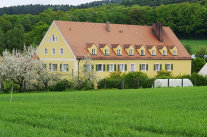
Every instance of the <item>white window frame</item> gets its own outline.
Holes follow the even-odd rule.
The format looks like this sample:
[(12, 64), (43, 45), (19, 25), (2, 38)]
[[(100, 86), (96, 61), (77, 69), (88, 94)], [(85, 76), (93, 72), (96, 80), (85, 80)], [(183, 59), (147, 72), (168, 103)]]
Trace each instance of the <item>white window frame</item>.
[(131, 48), (129, 51), (129, 55), (133, 55), (133, 50)]
[(57, 64), (51, 64), (51, 71), (56, 71), (57, 71), (57, 67), (56, 70), (53, 69), (56, 68), (52, 65), (56, 65), (57, 66)]
[(117, 55), (121, 55), (121, 50), (119, 49), (117, 49)]
[(176, 56), (177, 54), (176, 50), (173, 50), (173, 56)]
[[(156, 56), (156, 50), (152, 50), (152, 56)], [(154, 51), (154, 52), (153, 53), (153, 51)]]
[(166, 66), (169, 65), (170, 67), (170, 69), (164, 68), (168, 71), (172, 71), (171, 67), (172, 69), (172, 64), (168, 63), (167, 62)]
[[(141, 66), (140, 71), (147, 71), (147, 63), (142, 63), (140, 64)], [(142, 69), (142, 65), (146, 65), (144, 67), (144, 69)]]
[[(156, 71), (160, 71), (160, 65), (162, 64), (157, 63), (153, 65), (155, 65), (154, 68), (155, 66), (154, 70)], [(158, 67), (159, 68), (156, 68), (156, 64)]]
[[(114, 64), (110, 63), (112, 64), (107, 64), (109, 65), (109, 72), (114, 72)], [(111, 68), (113, 69), (110, 69), (110, 65), (113, 66)]]
[[(109, 55), (109, 49), (105, 49), (105, 55)], [(106, 51), (107, 51), (107, 52), (106, 53)]]
[[(59, 53), (61, 55), (65, 54), (64, 53), (64, 49), (62, 48), (60, 48)], [(61, 51), (62, 49), (62, 53)]]
[(92, 55), (96, 55), (96, 49), (92, 49)]
[[(101, 65), (101, 70), (97, 70), (97, 72), (103, 72), (103, 68), (104, 64), (95, 64), (97, 65)], [(97, 66), (97, 68), (98, 68), (98, 67)]]
[[(119, 70), (120, 72), (124, 72), (125, 70), (125, 64), (124, 63), (120, 63), (119, 66)], [(121, 66), (123, 65), (123, 70), (121, 70)]]
[[(68, 72), (69, 71), (69, 64), (62, 64), (62, 72)], [(66, 67), (67, 65), (68, 67)], [(68, 68), (68, 71), (67, 70)]]
[(167, 50), (163, 50), (163, 56), (167, 56)]
[[(145, 54), (145, 50), (142, 50), (141, 49), (141, 56), (144, 56)], [(143, 51), (143, 54), (142, 52)]]
[[(48, 55), (48, 49), (49, 48), (45, 48), (44, 50), (44, 54), (47, 55)], [(45, 52), (46, 50), (47, 52), (47, 53)]]
[[(55, 52), (55, 48), (50, 49), (52, 50), (52, 55), (55, 55), (56, 51)], [(54, 53), (53, 51), (54, 49)]]
[[(136, 64), (132, 63), (130, 65), (130, 71), (133, 72), (135, 71), (135, 65)], [(132, 65), (134, 65), (134, 68), (132, 70)]]

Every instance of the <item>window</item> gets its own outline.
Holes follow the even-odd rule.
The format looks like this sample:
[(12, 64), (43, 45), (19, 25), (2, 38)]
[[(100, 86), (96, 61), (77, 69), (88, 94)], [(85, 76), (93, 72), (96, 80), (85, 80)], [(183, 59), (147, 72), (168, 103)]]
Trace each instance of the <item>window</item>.
[(160, 64), (154, 64), (154, 69), (155, 71), (159, 71), (162, 70), (162, 65)]
[(119, 48), (117, 51), (117, 55), (121, 55), (121, 50)]
[(57, 71), (57, 64), (50, 64), (50, 70), (53, 71)]
[(52, 42), (58, 41), (58, 37), (57, 37), (53, 34), (50, 38), (49, 36), (49, 41)]
[(53, 33), (52, 37), (52, 41), (55, 41), (55, 35)]
[(141, 50), (141, 56), (144, 56), (145, 55), (144, 50)]
[(166, 71), (172, 71), (173, 69), (173, 64), (166, 64), (165, 67)]
[(148, 64), (140, 64), (140, 71), (147, 71), (148, 69)]
[(63, 55), (63, 48), (60, 48), (60, 55)]
[(156, 55), (156, 51), (154, 50), (152, 50), (152, 56), (155, 56)]
[(63, 72), (68, 72), (69, 70), (69, 64), (60, 64), (60, 70)]
[(122, 72), (127, 71), (127, 65), (125, 64), (118, 64), (118, 70)]
[(52, 51), (52, 55), (55, 55), (55, 48), (53, 48)]
[(133, 50), (129, 50), (129, 55), (133, 55)]
[(97, 64), (96, 67), (96, 71), (100, 72), (105, 71), (105, 65), (103, 64)]
[(44, 54), (47, 55), (48, 53), (48, 49), (46, 47), (44, 50)]
[(109, 64), (109, 68), (108, 71), (110, 72), (114, 72), (114, 64)]
[(105, 49), (105, 55), (109, 55), (109, 50), (107, 49)]
[(92, 49), (92, 55), (96, 55), (96, 53), (95, 49)]
[(176, 56), (177, 54), (176, 50), (173, 50), (173, 56)]
[(167, 54), (166, 50), (163, 50), (163, 56), (167, 56)]
[(130, 64), (130, 71), (135, 71), (135, 64)]

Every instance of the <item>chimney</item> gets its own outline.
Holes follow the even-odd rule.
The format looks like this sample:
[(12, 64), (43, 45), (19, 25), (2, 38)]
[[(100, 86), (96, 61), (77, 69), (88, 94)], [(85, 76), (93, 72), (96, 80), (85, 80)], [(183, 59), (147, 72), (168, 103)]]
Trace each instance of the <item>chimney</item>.
[(110, 22), (107, 22), (106, 24), (107, 28), (107, 32), (110, 32)]
[(162, 34), (163, 36), (162, 24), (160, 23), (153, 23), (152, 26), (152, 30), (153, 32), (160, 42), (163, 42), (163, 39)]

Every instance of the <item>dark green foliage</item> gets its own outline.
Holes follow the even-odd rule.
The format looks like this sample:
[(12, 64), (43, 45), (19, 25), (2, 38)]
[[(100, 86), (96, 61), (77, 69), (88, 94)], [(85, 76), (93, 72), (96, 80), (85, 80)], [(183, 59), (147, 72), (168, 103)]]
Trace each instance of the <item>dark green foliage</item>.
[(49, 90), (52, 91), (62, 91), (66, 90), (66, 86), (68, 81), (66, 80), (60, 80), (58, 81), (53, 85), (49, 87)]
[(199, 72), (201, 69), (206, 63), (205, 59), (201, 58), (195, 58), (197, 59), (193, 59), (192, 64), (192, 72)]
[(157, 71), (157, 75), (154, 77), (157, 79), (167, 79), (172, 78), (172, 72), (171, 71), (167, 71), (161, 70), (163, 71)]
[(203, 58), (204, 58), (204, 55), (207, 55), (207, 48), (203, 46), (199, 48), (196, 54), (196, 57)]
[(89, 90), (94, 89), (94, 82), (90, 81), (86, 79), (84, 80), (76, 80), (72, 81), (71, 85), (71, 89), (82, 90)]
[(192, 47), (189, 45), (184, 45), (185, 49), (187, 50), (190, 55), (192, 55)]
[(105, 84), (106, 84), (106, 88), (111, 89), (115, 88), (120, 89), (121, 89), (121, 79), (114, 79), (110, 78), (108, 79), (103, 79), (98, 82), (98, 88), (101, 89), (105, 88)]
[(9, 93), (12, 89), (12, 84), (13, 86), (13, 90), (14, 92), (19, 90), (20, 86), (18, 84), (14, 84), (12, 81), (6, 80), (5, 80), (2, 85), (2, 91), (5, 93)]

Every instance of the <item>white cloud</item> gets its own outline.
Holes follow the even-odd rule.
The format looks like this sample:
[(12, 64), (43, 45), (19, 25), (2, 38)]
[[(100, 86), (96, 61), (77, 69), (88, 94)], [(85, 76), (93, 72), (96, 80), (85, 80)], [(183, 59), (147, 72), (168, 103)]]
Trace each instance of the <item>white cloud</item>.
[(19, 5), (37, 4), (63, 4), (76, 5), (89, 2), (96, 1), (101, 1), (99, 0), (0, 0), (0, 7), (5, 7)]

